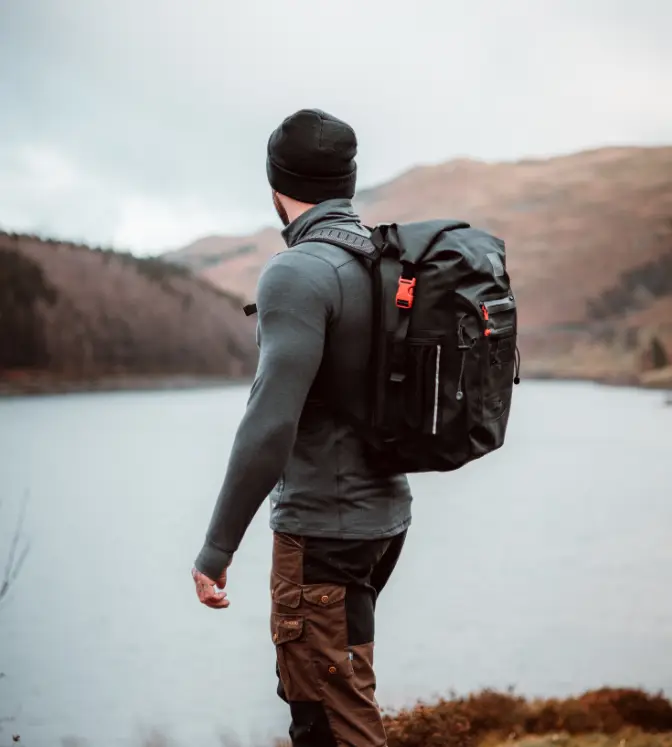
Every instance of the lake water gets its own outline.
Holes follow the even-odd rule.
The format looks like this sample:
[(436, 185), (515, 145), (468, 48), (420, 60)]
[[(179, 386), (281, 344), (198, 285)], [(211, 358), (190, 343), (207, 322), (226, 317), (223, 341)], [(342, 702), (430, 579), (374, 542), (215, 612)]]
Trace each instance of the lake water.
[[(81, 395), (0, 401), (0, 554), (2, 564), (23, 493), (31, 493), (25, 528), (33, 546), (18, 582), (0, 613), (0, 716), (15, 716), (0, 732), (1, 747), (17, 732), (28, 747), (65, 744), (136, 745), (155, 728), (183, 745), (221, 745), (221, 735), (236, 735), (242, 744), (262, 745), (286, 731), (287, 713), (274, 694), (275, 676), (268, 622), (268, 577), (271, 543), (266, 502), (251, 527), (230, 573), (230, 609), (216, 612), (197, 604), (190, 575), (223, 474), (237, 423), (245, 407), (246, 387), (194, 391)], [(518, 390), (505, 449), (454, 474), (414, 477), (414, 521), (402, 561), (380, 601), (377, 640), (378, 700), (391, 708), (455, 691), (511, 686), (525, 695), (564, 695), (607, 684), (672, 690), (672, 408), (663, 407), (660, 393), (574, 384), (525, 382)]]

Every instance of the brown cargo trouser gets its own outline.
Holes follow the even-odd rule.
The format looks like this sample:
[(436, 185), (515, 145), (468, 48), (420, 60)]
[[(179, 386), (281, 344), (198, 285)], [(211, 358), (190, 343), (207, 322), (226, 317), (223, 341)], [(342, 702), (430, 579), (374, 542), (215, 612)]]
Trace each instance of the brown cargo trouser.
[(374, 694), (376, 686), (373, 664), (375, 603), (378, 595), (389, 579), (401, 552), (406, 532), (390, 539), (372, 540), (343, 540), (308, 538), (275, 533), (271, 582), (272, 606), (271, 632), (277, 655), (278, 695), (290, 705), (292, 721), (289, 731), (294, 747), (385, 747), (386, 738), (380, 712)]

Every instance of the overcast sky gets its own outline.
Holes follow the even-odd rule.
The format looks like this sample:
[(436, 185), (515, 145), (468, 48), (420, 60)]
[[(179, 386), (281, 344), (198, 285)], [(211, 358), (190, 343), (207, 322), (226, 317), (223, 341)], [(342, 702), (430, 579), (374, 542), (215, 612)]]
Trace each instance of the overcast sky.
[(283, 117), (301, 107), (320, 107), (349, 121), (358, 132), (360, 187), (379, 183), (418, 163), (434, 163), (461, 156), (492, 160), (548, 155), (608, 144), (672, 144), (672, 3), (667, 0), (125, 0), (0, 0), (0, 225), (148, 252), (184, 244), (207, 233), (241, 233), (275, 222), (264, 172), (267, 136)]

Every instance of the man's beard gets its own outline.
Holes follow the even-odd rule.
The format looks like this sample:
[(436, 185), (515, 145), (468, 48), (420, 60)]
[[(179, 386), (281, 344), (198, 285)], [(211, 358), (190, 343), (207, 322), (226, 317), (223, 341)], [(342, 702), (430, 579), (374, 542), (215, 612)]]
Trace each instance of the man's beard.
[(282, 223), (285, 227), (289, 225), (290, 221), (287, 212), (278, 197), (277, 192), (273, 191), (273, 203), (277, 213)]

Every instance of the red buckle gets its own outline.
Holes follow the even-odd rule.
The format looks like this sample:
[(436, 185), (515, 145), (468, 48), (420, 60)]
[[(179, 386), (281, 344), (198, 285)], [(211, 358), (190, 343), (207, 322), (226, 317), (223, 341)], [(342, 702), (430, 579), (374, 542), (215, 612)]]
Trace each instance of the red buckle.
[(396, 306), (400, 308), (409, 309), (412, 307), (413, 303), (414, 290), (416, 283), (416, 278), (406, 279), (400, 276), (396, 299)]

